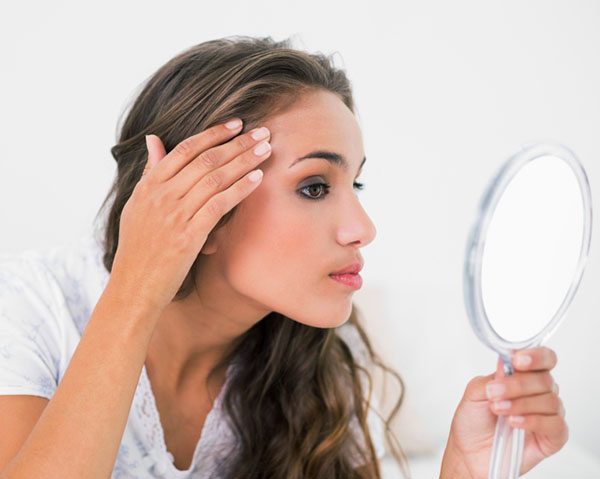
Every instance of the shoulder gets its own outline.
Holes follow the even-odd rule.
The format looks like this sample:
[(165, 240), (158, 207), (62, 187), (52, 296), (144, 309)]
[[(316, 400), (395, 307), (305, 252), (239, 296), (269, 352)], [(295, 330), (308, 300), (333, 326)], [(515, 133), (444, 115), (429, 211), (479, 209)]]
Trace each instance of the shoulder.
[(32, 249), (11, 255), (0, 256), (0, 394), (32, 394), (48, 398), (52, 396), (70, 361), (101, 288), (102, 272), (97, 264), (99, 251), (84, 236), (69, 245)]
[(0, 306), (10, 307), (15, 303), (26, 303), (31, 307), (35, 307), (60, 320), (73, 322), (80, 334), (82, 334), (88, 319), (107, 282), (109, 275), (102, 263), (102, 252), (97, 239), (89, 232), (70, 242), (59, 246), (31, 249), (10, 257), (5, 255), (0, 260), (0, 290), (7, 294), (0, 293)]
[(40, 310), (49, 311), (53, 309), (53, 279), (46, 268), (36, 259), (34, 251), (28, 251), (18, 255), (10, 256), (4, 256), (0, 261), (0, 311), (23, 304), (28, 304), (32, 307)]

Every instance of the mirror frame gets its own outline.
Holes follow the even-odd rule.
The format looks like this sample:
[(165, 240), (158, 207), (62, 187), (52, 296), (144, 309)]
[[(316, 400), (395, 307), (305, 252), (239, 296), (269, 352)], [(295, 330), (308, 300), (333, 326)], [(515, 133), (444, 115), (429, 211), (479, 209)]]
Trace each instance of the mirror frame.
[[(519, 151), (503, 164), (491, 181), (480, 203), (475, 223), (470, 233), (467, 245), (464, 272), (464, 284), (465, 300), (468, 316), (474, 330), (479, 339), (502, 356), (509, 358), (513, 351), (538, 346), (553, 333), (563, 317), (580, 283), (588, 256), (591, 240), (592, 214), (592, 203), (590, 185), (584, 169), (572, 151), (563, 145), (547, 142), (523, 145)], [(481, 285), (481, 268), (487, 230), (498, 202), (510, 182), (523, 166), (542, 156), (552, 156), (564, 160), (570, 166), (578, 181), (582, 197), (583, 211), (583, 232), (579, 259), (570, 288), (555, 314), (542, 330), (535, 335), (522, 341), (509, 341), (498, 335), (491, 325), (483, 304)]]

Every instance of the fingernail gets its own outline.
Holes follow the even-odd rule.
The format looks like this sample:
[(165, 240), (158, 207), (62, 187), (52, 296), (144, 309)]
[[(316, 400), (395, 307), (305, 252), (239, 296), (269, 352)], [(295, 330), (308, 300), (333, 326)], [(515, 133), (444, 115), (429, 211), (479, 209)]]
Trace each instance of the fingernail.
[(558, 394), (558, 392), (559, 388), (557, 383), (554, 383), (553, 386), (553, 392), (554, 394)]
[(531, 356), (530, 356), (526, 354), (519, 354), (515, 356), (515, 365), (518, 367), (525, 367), (531, 364), (532, 360)]
[(149, 143), (148, 141), (149, 135), (145, 135), (145, 140), (147, 149), (149, 152), (150, 147), (149, 149)]
[(254, 140), (261, 140), (268, 137), (269, 133), (269, 130), (265, 127), (261, 127), (253, 132), (251, 135)]
[(240, 126), (241, 126), (242, 122), (242, 120), (240, 119), (235, 119), (230, 121), (225, 124), (226, 128), (231, 129), (229, 130), (234, 130)]
[(509, 420), (515, 423), (523, 423), (525, 419), (523, 418), (525, 417), (521, 416), (517, 415), (518, 416), (509, 416)]
[(262, 170), (258, 169), (259, 170), (255, 170), (248, 175), (249, 180), (253, 182), (255, 182), (259, 181), (260, 178), (262, 178), (263, 174)]
[(259, 143), (256, 147), (255, 146), (254, 153), (255, 155), (259, 156), (269, 151), (270, 149), (270, 145), (267, 141)]
[(488, 383), (486, 386), (486, 393), (489, 399), (490, 398), (501, 396), (505, 391), (505, 385), (500, 383)]
[(502, 400), (504, 401), (495, 401), (493, 404), (495, 409), (498, 410), (502, 410), (509, 409), (511, 405), (511, 401), (507, 400)]

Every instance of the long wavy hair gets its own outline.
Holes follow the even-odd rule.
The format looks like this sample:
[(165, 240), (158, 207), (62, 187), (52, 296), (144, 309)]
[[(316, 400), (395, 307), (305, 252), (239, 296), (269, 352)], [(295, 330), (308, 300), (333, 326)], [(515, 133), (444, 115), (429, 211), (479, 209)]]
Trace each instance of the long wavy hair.
[[(375, 365), (394, 376), (400, 384), (399, 398), (384, 424), (388, 448), (407, 477), (407, 460), (389, 425), (402, 403), (404, 387), (401, 377), (376, 355), (359, 320), (358, 310), (354, 304), (348, 321), (357, 329), (371, 365), (359, 364), (357, 356), (334, 329), (309, 327), (275, 312), (266, 316), (241, 336), (213, 372), (232, 362), (236, 364), (223, 397), (223, 407), (236, 438), (235, 450), (228, 457), (220, 477), (234, 479), (251, 478), (288, 479), (381, 478), (381, 469), (366, 420), (373, 386), (370, 370)], [(271, 37), (261, 38), (237, 36), (204, 42), (177, 55), (160, 68), (143, 84), (118, 129), (118, 141), (110, 150), (117, 163), (117, 176), (97, 215), (110, 205), (104, 226), (103, 264), (110, 274), (118, 244), (121, 212), (143, 172), (147, 158), (145, 134), (157, 134), (168, 152), (186, 138), (235, 117), (244, 121), (243, 133), (259, 125), (264, 119), (291, 104), (306, 90), (322, 89), (335, 93), (354, 114), (354, 104), (350, 83), (344, 71), (334, 67), (332, 56), (308, 53), (292, 48), (290, 40), (274, 41)], [(173, 300), (181, 300), (194, 290), (198, 258), (192, 266)], [(358, 451), (362, 466), (356, 469), (351, 466), (350, 451)], [(236, 211), (235, 207), (221, 218), (215, 229), (225, 224)], [(349, 427), (354, 415), (359, 425), (360, 437)]]

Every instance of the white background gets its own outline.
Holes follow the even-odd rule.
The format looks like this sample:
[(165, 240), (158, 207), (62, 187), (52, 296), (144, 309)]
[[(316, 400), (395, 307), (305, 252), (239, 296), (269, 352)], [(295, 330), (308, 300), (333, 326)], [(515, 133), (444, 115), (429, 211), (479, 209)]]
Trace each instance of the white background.
[[(477, 341), (467, 321), (462, 294), (462, 268), (466, 239), (481, 193), (498, 166), (524, 143), (546, 139), (561, 142), (574, 150), (587, 170), (596, 207), (600, 193), (600, 5), (599, 1), (478, 1), (348, 2), (306, 0), (302, 2), (263, 1), (196, 2), (14, 2), (0, 13), (0, 229), (0, 253), (13, 254), (32, 247), (62, 244), (88, 229), (113, 179), (116, 165), (110, 154), (119, 117), (144, 80), (175, 54), (202, 41), (232, 35), (271, 36), (278, 40), (293, 36), (297, 48), (329, 54), (338, 51), (336, 62), (346, 69), (353, 85), (368, 160), (361, 177), (366, 186), (359, 194), (378, 231), (375, 241), (365, 248), (364, 287), (354, 296), (366, 312), (378, 344), (403, 377), (413, 397), (422, 426), (436, 443), (445, 441), (452, 415), (470, 377), (494, 372), (497, 357)], [(553, 373), (565, 405), (571, 438), (600, 457), (599, 311), (600, 234), (595, 226), (588, 266), (567, 318), (547, 344), (558, 353), (559, 362)]]

